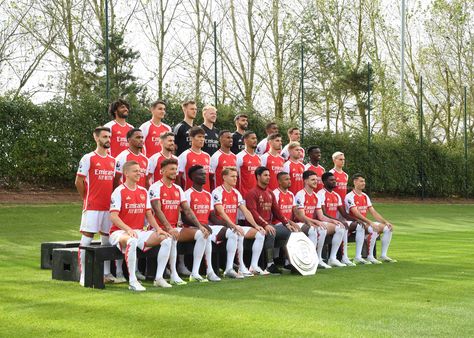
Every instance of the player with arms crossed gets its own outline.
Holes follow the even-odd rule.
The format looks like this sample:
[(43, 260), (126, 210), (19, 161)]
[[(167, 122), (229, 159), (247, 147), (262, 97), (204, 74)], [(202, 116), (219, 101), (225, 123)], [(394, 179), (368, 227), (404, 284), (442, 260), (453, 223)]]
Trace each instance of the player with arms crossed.
[[(381, 241), (382, 243), (382, 248), (380, 260), (386, 262), (397, 262), (386, 255), (392, 238), (393, 229), (393, 225), (383, 218), (374, 208), (368, 195), (363, 192), (366, 184), (363, 175), (359, 174), (355, 174), (352, 179), (353, 179), (354, 189), (350, 193), (346, 195), (345, 201), (345, 205), (347, 212), (360, 221), (366, 223), (367, 239), (369, 246), (367, 261), (362, 258), (362, 245), (356, 246), (356, 254), (354, 262), (361, 264), (365, 264), (369, 263), (378, 264), (381, 262), (374, 257), (374, 248), (377, 237), (383, 234)], [(376, 223), (367, 218), (368, 210), (376, 220)]]
[(147, 177), (147, 181), (151, 183), (151, 184), (160, 180), (162, 176), (161, 171), (161, 162), (167, 159), (173, 158), (177, 160), (178, 159), (173, 153), (175, 146), (175, 135), (171, 132), (165, 132), (160, 135), (161, 151), (155, 154), (148, 159)]
[(252, 189), (257, 183), (255, 175), (255, 170), (261, 165), (261, 161), (259, 156), (255, 152), (257, 145), (257, 137), (254, 131), (246, 131), (243, 136), (245, 145), (245, 149), (238, 153), (237, 156), (238, 184), (238, 189), (244, 199), (248, 191)]
[(160, 135), (166, 132), (171, 132), (171, 127), (163, 122), (162, 121), (166, 113), (166, 105), (164, 101), (159, 100), (154, 102), (151, 106), (150, 111), (152, 115), (152, 119), (144, 123), (139, 127), (142, 132), (144, 137), (144, 150), (145, 156), (149, 158), (153, 155), (161, 151), (162, 147), (160, 140)]
[(115, 158), (123, 151), (127, 149), (128, 145), (126, 137), (128, 131), (134, 127), (126, 122), (127, 117), (128, 119), (130, 107), (128, 102), (124, 100), (120, 99), (119, 100), (112, 102), (109, 107), (109, 113), (114, 119), (103, 126), (109, 128), (111, 132), (110, 151), (111, 156)]
[[(112, 194), (110, 208), (110, 218), (113, 224), (110, 230), (110, 241), (112, 245), (116, 245), (124, 254), (129, 273), (129, 289), (136, 291), (145, 291), (145, 289), (138, 280), (135, 273), (137, 262), (136, 249), (146, 251), (153, 247), (161, 245), (157, 258), (157, 269), (155, 283), (156, 287), (156, 281), (163, 272), (165, 265), (169, 258), (171, 245), (171, 236), (159, 228), (151, 212), (151, 206), (146, 189), (138, 185), (141, 176), (139, 163), (130, 160), (123, 165), (123, 171), (126, 178), (125, 183), (116, 188)], [(154, 230), (143, 230), (145, 219)]]

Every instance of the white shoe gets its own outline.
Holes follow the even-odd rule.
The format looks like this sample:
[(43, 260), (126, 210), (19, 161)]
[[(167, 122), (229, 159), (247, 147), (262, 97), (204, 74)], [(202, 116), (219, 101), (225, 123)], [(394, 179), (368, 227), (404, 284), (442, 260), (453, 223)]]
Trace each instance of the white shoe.
[(204, 283), (209, 281), (205, 278), (204, 278), (198, 274), (196, 275), (191, 274), (189, 277), (189, 282), (197, 282)]
[(239, 271), (237, 271), (245, 277), (253, 277), (254, 275), (253, 273), (249, 271), (245, 266), (243, 269), (239, 269)]
[(207, 280), (209, 280), (211, 282), (217, 282), (221, 281), (221, 278), (214, 272), (212, 272), (207, 274)]
[(397, 260), (393, 259), (389, 258), (391, 257), (385, 256), (381, 256), (380, 259), (382, 262), (393, 263), (397, 262)]
[(353, 262), (356, 264), (366, 265), (370, 265), (371, 263), (368, 261), (362, 258), (363, 257), (357, 258), (358, 257), (354, 258)]
[(372, 264), (381, 264), (383, 263), (373, 257), (367, 257), (367, 261), (371, 263)]
[(171, 285), (178, 285), (176, 286), (186, 285), (187, 283), (178, 276), (174, 277), (171, 277), (170, 282)]
[(327, 269), (331, 269), (332, 267), (324, 262), (325, 261), (320, 261), (318, 265), (319, 268)]
[(156, 287), (170, 288), (172, 287), (164, 278), (160, 278), (156, 280), (154, 280), (153, 285)]
[(351, 262), (349, 258), (343, 258), (341, 261), (341, 263), (345, 264), (347, 266), (355, 266), (357, 265), (352, 262), (352, 260)]
[(84, 279), (80, 279), (79, 284), (84, 287), (85, 284)]
[(142, 281), (145, 280), (146, 280), (146, 278), (141, 272), (137, 270), (135, 274), (136, 274), (137, 279)]
[(110, 273), (105, 275), (104, 276), (104, 283), (116, 283), (115, 280), (116, 278)]
[(116, 284), (125, 283), (127, 282), (126, 278), (122, 275), (117, 275), (115, 278), (114, 283)]
[(136, 281), (135, 282), (131, 282), (129, 285), (129, 289), (133, 291), (138, 291), (138, 292), (142, 291), (146, 291), (146, 288), (141, 285), (140, 282)]
[(233, 269), (229, 270), (226, 270), (224, 273), (224, 277), (236, 279), (243, 279), (244, 277), (243, 275), (238, 273)]
[(328, 265), (330, 265), (332, 267), (344, 267), (347, 266), (339, 261), (340, 260), (334, 259), (329, 259), (328, 261)]
[(271, 274), (269, 272), (265, 270), (265, 271), (261, 269), (261, 268), (257, 266), (258, 267), (250, 267), (250, 271), (248, 272), (250, 272), (254, 275), (267, 275)]
[(178, 272), (180, 275), (189, 276), (192, 274), (191, 271), (189, 271), (187, 267), (183, 264), (184, 265), (178, 265)]

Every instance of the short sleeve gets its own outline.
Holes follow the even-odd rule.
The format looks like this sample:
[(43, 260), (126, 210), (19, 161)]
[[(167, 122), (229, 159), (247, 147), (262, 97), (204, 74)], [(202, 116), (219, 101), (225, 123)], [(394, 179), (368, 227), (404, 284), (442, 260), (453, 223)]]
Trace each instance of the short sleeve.
[(288, 160), (289, 156), (288, 145), (286, 145), (281, 152), (280, 156), (281, 155), (285, 160)]
[(340, 207), (338, 206), (343, 206), (341, 196), (340, 198), (339, 194), (336, 193), (335, 195), (336, 195), (338, 199), (338, 203), (337, 206)]
[(149, 189), (148, 194), (150, 201), (159, 200), (160, 198), (160, 194), (161, 184), (158, 183), (152, 184)]
[(187, 190), (184, 193), (186, 201), (190, 204), (191, 202), (191, 194), (192, 190), (191, 188)]
[[(290, 161), (286, 161), (283, 166), (283, 171), (289, 174), (290, 174)], [(283, 154), (282, 155), (283, 157)]]
[(148, 161), (147, 171), (147, 175), (149, 174), (153, 174), (155, 172), (157, 163), (157, 156), (154, 155), (150, 157)]
[(218, 188), (216, 188), (212, 193), (212, 202), (214, 206), (217, 205), (222, 205), (222, 189)]
[(234, 191), (237, 195), (238, 204), (239, 206), (241, 205), (245, 205), (245, 201), (242, 197), (242, 196), (238, 190), (234, 189)]
[(176, 185), (174, 185), (178, 188), (180, 196), (180, 203), (186, 202), (187, 200), (185, 196), (185, 194), (183, 190), (180, 186)]
[(113, 193), (112, 192), (110, 207), (110, 212), (117, 211), (118, 213), (121, 209), (121, 190), (123, 189), (118, 188), (116, 189), (115, 189)]
[(147, 193), (146, 202), (146, 210), (150, 210), (152, 209), (151, 205), (151, 201), (149, 196)]
[(183, 173), (185, 172), (186, 164), (187, 160), (187, 156), (188, 152), (186, 151), (185, 151), (179, 155), (178, 160), (178, 172)]
[(77, 172), (77, 174), (78, 176), (87, 177), (89, 172), (90, 166), (90, 155), (85, 155), (81, 158)]
[(304, 194), (298, 193), (297, 194), (295, 198), (295, 203), (297, 208), (300, 209), (304, 209), (305, 202), (305, 198)]
[(117, 173), (123, 174), (123, 166), (126, 161), (125, 162), (126, 156), (126, 154), (124, 153), (122, 153), (118, 155), (116, 159), (116, 169), (115, 167)]
[(142, 124), (139, 128), (142, 132), (144, 139), (146, 139), (149, 131), (150, 123), (148, 122), (146, 122)]
[(367, 206), (368, 208), (372, 207), (372, 205), (371, 200), (367, 194), (365, 194), (367, 202)]
[(349, 194), (347, 194), (345, 198), (345, 206), (346, 212), (350, 213), (349, 212), (351, 208), (356, 207), (354, 199), (354, 195), (351, 193)]
[(317, 200), (317, 209), (321, 209), (323, 204), (324, 204), (325, 200), (324, 189), (322, 189), (316, 194)]
[(211, 194), (209, 192), (208, 195), (209, 193), (210, 203), (210, 211), (213, 211), (214, 209), (214, 202)]
[(240, 173), (240, 169), (243, 164), (243, 157), (241, 153), (238, 153), (236, 156), (236, 165), (239, 175)]
[(262, 167), (263, 166), (266, 167), (267, 163), (268, 157), (267, 153), (263, 154), (260, 158)]
[(211, 174), (215, 174), (218, 165), (220, 153), (220, 151), (218, 151), (214, 153), (210, 159), (210, 172)]

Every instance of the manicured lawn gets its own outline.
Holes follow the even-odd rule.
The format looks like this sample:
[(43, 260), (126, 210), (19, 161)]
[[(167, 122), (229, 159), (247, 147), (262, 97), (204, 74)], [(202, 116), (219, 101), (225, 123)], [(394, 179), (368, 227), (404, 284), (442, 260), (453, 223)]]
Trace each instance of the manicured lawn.
[[(144, 282), (148, 292), (137, 294), (130, 292), (125, 285), (107, 286), (106, 290), (84, 289), (76, 283), (52, 281), (50, 270), (39, 270), (40, 243), (44, 241), (79, 239), (78, 227), (81, 208), (79, 204), (56, 205), (0, 206), (0, 337), (33, 336), (101, 337), (162, 336), (282, 336), (356, 336), (360, 337), (411, 336), (474, 336), (474, 267), (473, 254), (474, 232), (474, 205), (394, 204), (379, 205), (377, 209), (395, 224), (396, 228), (389, 256), (398, 259), (399, 263), (318, 271), (315, 276), (307, 277), (293, 275), (259, 277), (243, 280), (228, 280), (215, 284), (196, 284), (168, 289), (155, 289), (150, 282)], [(353, 256), (354, 244), (349, 248)]]

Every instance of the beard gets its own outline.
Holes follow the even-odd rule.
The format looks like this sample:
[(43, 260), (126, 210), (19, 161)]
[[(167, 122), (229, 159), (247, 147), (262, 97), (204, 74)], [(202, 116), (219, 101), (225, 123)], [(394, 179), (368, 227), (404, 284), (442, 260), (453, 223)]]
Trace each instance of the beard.
[(100, 143), (100, 144), (103, 148), (108, 149), (110, 148), (110, 142), (106, 142), (104, 143)]

